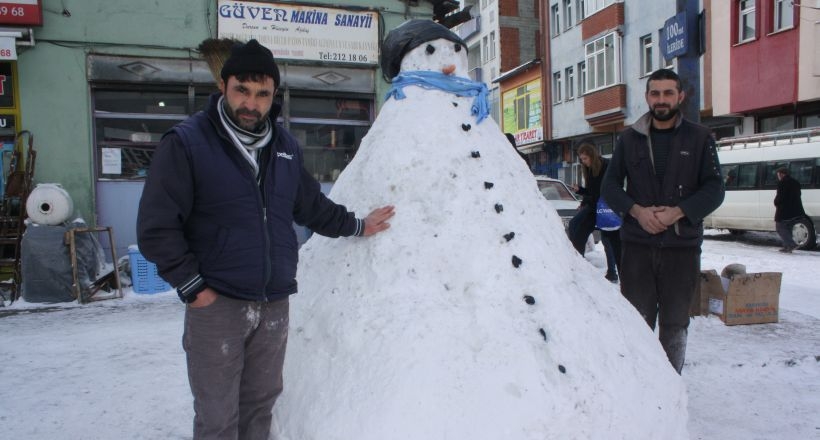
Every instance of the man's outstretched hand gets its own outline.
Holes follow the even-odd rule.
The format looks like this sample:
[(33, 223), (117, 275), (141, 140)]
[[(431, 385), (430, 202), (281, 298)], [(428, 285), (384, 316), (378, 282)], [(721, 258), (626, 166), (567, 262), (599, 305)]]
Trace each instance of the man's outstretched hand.
[(391, 224), (387, 221), (395, 214), (394, 206), (390, 205), (389, 205), (375, 209), (364, 219), (365, 225), (363, 236), (370, 236), (383, 231), (389, 228)]

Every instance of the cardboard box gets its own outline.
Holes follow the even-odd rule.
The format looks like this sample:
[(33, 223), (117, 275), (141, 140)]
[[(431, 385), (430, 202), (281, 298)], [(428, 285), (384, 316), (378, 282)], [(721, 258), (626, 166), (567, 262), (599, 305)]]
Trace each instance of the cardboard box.
[(726, 325), (770, 323), (778, 323), (779, 303), (779, 296), (782, 278), (782, 272), (771, 272), (740, 274), (735, 275), (730, 279), (719, 276), (714, 270), (701, 271), (700, 304), (708, 303), (708, 313), (719, 315)]

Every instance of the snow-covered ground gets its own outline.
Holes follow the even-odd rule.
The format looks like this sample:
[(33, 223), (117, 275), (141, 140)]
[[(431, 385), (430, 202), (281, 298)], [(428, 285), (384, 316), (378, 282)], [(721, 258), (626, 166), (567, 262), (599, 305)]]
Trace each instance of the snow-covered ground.
[[(70, 303), (54, 305), (33, 304), (19, 301), (0, 310), (0, 438), (14, 439), (191, 439), (192, 411), (181, 341), (183, 308), (172, 292), (142, 296), (127, 291), (125, 299), (103, 301), (81, 306)], [(690, 438), (694, 440), (820, 439), (820, 289), (815, 277), (820, 266), (820, 251), (799, 251), (787, 256), (776, 251), (776, 241), (768, 239), (738, 241), (724, 234), (712, 234), (704, 243), (703, 268), (720, 270), (728, 263), (743, 263), (749, 272), (783, 271), (779, 323), (727, 327), (715, 316), (694, 318), (690, 327), (688, 352), (683, 377), (688, 389)], [(604, 273), (604, 259), (600, 245), (587, 259)]]

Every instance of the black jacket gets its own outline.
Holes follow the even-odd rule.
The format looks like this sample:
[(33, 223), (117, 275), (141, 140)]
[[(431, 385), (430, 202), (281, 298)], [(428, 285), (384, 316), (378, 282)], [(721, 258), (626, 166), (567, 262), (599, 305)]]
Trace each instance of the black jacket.
[[(702, 242), (703, 232), (703, 218), (720, 206), (724, 197), (724, 189), (715, 145), (708, 128), (685, 120), (679, 116), (674, 129), (663, 183), (657, 183), (649, 133), (652, 117), (648, 112), (634, 124), (622, 132), (619, 137), (603, 182), (602, 195), (613, 210), (624, 217), (621, 233), (621, 240), (663, 247), (699, 246)], [(685, 214), (674, 226), (659, 234), (652, 235), (642, 229), (638, 221), (627, 213), (634, 204), (641, 206), (679, 206)]]
[(589, 181), (585, 181), (585, 186), (578, 189), (578, 194), (582, 195), (581, 206), (588, 206), (596, 210), (598, 200), (601, 194), (601, 188), (604, 176), (609, 164), (609, 160), (606, 158), (602, 158), (602, 166), (598, 176), (592, 176), (591, 169), (590, 172)]
[(801, 196), (801, 186), (799, 182), (789, 175), (785, 175), (778, 183), (774, 204), (776, 208), (774, 221), (784, 221), (806, 216), (802, 203)]
[(208, 109), (192, 116), (167, 132), (154, 154), (140, 203), (137, 225), (140, 252), (150, 261), (155, 263), (161, 276), (178, 290), (183, 301), (208, 286), (223, 295), (239, 299), (261, 301), (277, 299), (296, 292), (296, 270), (299, 246), (292, 223), (304, 224), (320, 234), (333, 237), (360, 234), (363, 224), (343, 207), (332, 202), (321, 193), (319, 183), (304, 169), (302, 152), (294, 138), (275, 122), (279, 107), (271, 109), (270, 119), (275, 131), (269, 145), (260, 149), (258, 182), (251, 166), (230, 140), (219, 118), (217, 107), (219, 93), (211, 96)]

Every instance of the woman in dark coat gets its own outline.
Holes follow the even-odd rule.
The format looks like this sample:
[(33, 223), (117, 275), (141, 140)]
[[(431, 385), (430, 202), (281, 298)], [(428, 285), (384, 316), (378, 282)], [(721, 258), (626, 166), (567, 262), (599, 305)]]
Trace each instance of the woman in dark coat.
[[(585, 186), (577, 188), (577, 193), (583, 196), (578, 212), (569, 223), (568, 231), (570, 239), (576, 250), (583, 256), (588, 236), (594, 231), (596, 223), (596, 209), (600, 193), (603, 177), (608, 165), (608, 160), (602, 157), (595, 144), (590, 141), (582, 141), (578, 148), (578, 154), (581, 162)], [(613, 282), (618, 282), (618, 269), (620, 265), (620, 243), (619, 230), (608, 231), (600, 230), (607, 260), (607, 270), (605, 278)]]

